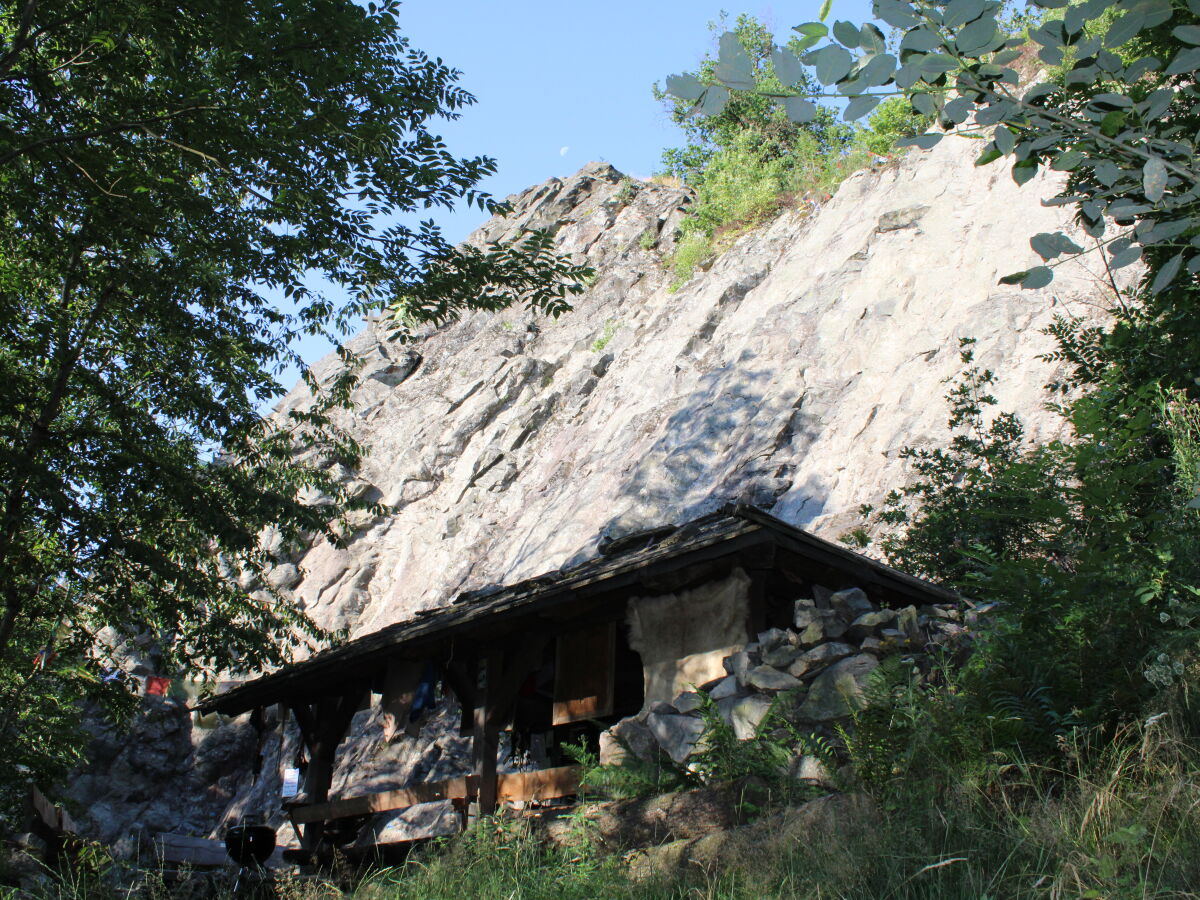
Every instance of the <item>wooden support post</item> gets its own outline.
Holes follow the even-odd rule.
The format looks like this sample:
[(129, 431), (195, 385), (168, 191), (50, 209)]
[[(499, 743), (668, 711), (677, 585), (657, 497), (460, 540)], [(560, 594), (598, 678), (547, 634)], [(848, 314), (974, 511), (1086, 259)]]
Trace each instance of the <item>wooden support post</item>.
[(749, 569), (748, 573), (750, 580), (748, 602), (747, 631), (749, 641), (756, 641), (758, 634), (768, 628), (767, 581), (770, 571), (762, 568)]
[(473, 731), (474, 713), (478, 698), (477, 669), (474, 662), (457, 661), (446, 664), (444, 668), (444, 682), (453, 691), (459, 702), (461, 711), (460, 734), (464, 735)]
[[(314, 704), (295, 703), (291, 704), (309, 753), (309, 765), (304, 777), (303, 794), (305, 803), (322, 803), (326, 801), (332, 781), (337, 749), (345, 735), (364, 691), (369, 688), (363, 684), (356, 684), (340, 695), (322, 697)], [(324, 833), (324, 822), (312, 822), (304, 826), (301, 844), (304, 849), (315, 850)]]
[(384, 741), (390, 741), (396, 733), (404, 729), (424, 670), (424, 665), (421, 661), (398, 659), (388, 660), (381, 702), (381, 720)]
[(483, 677), (482, 700), (474, 709), (474, 728), (472, 742), (473, 770), (478, 782), (477, 804), (479, 816), (493, 815), (497, 805), (497, 764), (499, 731), (494, 712), (502, 669), (502, 657), (497, 655), (486, 658), (483, 663)]

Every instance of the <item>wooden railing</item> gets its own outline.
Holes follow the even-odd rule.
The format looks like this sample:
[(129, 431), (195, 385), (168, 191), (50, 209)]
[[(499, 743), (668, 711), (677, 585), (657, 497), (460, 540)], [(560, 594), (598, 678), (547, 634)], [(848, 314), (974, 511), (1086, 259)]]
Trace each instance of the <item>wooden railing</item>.
[[(290, 806), (289, 814), (296, 825), (330, 821), (347, 817), (398, 810), (422, 803), (446, 800), (467, 800), (477, 795), (478, 779), (474, 776), (461, 776), (443, 781), (416, 785), (410, 787), (313, 804)], [(531, 801), (556, 799), (577, 794), (582, 770), (577, 766), (565, 766), (536, 771), (498, 774), (497, 797), (500, 801)]]

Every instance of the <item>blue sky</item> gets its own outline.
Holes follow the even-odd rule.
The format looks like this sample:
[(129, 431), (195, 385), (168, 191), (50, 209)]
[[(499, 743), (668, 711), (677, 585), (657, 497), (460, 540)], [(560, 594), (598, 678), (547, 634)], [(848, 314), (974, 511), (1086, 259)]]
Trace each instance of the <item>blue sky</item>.
[[(605, 4), (562, 0), (513, 0), (503, 3), (474, 0), (407, 0), (400, 9), (400, 28), (414, 46), (462, 71), (460, 84), (478, 98), (456, 121), (433, 123), (432, 130), (441, 133), (451, 151), (461, 156), (488, 155), (498, 160), (499, 170), (481, 186), (501, 198), (555, 176), (569, 175), (591, 160), (605, 160), (626, 174), (645, 177), (657, 170), (662, 149), (678, 144), (681, 137), (650, 88), (673, 73), (692, 70), (716, 42), (707, 25), (726, 10), (733, 21), (740, 12), (755, 15), (785, 41), (794, 25), (815, 19), (821, 1), (753, 2), (740, 6), (714, 0), (611, 0)], [(421, 217), (437, 220), (451, 240), (459, 241), (482, 222), (485, 215), (475, 209), (449, 213), (440, 209)], [(861, 23), (870, 17), (870, 0), (835, 0), (830, 20), (841, 18)], [(299, 347), (310, 364), (330, 349), (328, 344), (312, 338)], [(296, 377), (290, 373), (282, 380), (289, 385)]]
[[(500, 170), (485, 186), (502, 197), (549, 178), (572, 173), (589, 161), (603, 159), (629, 175), (646, 176), (656, 170), (662, 149), (679, 142), (679, 134), (651, 93), (651, 85), (673, 73), (692, 69), (716, 42), (707, 25), (727, 9), (731, 19), (744, 12), (756, 16), (785, 40), (792, 26), (816, 18), (820, 0), (754, 3), (736, 7), (716, 0), (612, 0), (606, 3), (512, 0), (503, 4), (478, 0), (408, 0), (401, 8), (400, 27), (415, 46), (463, 71), (460, 83), (479, 99), (459, 120), (440, 128), (451, 149), (461, 154), (486, 154), (497, 158)], [(438, 218), (452, 239), (460, 239), (481, 222), (479, 212)], [(835, 0), (831, 18), (869, 19), (870, 0)]]

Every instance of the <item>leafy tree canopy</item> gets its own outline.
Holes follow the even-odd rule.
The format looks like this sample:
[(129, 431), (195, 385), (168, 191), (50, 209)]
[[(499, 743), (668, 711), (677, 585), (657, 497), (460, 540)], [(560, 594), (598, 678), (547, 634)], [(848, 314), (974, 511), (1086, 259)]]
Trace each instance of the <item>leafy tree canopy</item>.
[[(85, 690), (101, 691), (101, 674), (134, 638), (162, 652), (166, 670), (254, 669), (285, 660), (295, 637), (326, 637), (302, 611), (255, 580), (274, 559), (315, 535), (341, 541), (351, 503), (330, 473), (335, 464), (354, 465), (362, 449), (330, 424), (329, 410), (348, 396), (352, 376), (314, 387), (321, 402), (283, 424), (260, 416), (261, 405), (283, 392), (276, 375), (296, 358), (291, 340), (304, 333), (342, 334), (364, 312), (390, 306), (400, 322), (442, 322), (467, 309), (493, 309), (518, 301), (557, 315), (588, 272), (553, 255), (547, 235), (533, 234), (509, 246), (453, 248), (432, 223), (411, 224), (422, 210), (465, 202), (495, 213), (503, 207), (475, 186), (495, 165), (487, 157), (459, 158), (429, 128), (436, 117), (454, 117), (473, 99), (456, 84), (457, 72), (417, 51), (397, 32), (397, 0), (359, 6), (350, 0), (200, 0), (180, 5), (138, 0), (10, 0), (0, 6), (0, 568), (0, 744), (36, 747), (39, 697), (57, 708)], [(280, 294), (295, 305), (291, 313), (277, 308)]]

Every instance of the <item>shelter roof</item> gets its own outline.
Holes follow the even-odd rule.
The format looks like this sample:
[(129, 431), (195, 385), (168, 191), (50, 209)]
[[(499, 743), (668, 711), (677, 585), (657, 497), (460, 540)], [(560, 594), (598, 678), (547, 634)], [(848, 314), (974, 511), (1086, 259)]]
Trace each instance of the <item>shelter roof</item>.
[(570, 622), (573, 616), (614, 615), (614, 605), (632, 596), (679, 590), (738, 565), (765, 569), (785, 558), (790, 568), (809, 573), (813, 581), (835, 587), (855, 585), (875, 592), (877, 601), (886, 604), (948, 602), (958, 598), (954, 593), (794, 527), (758, 509), (744, 505), (731, 505), (682, 524), (653, 528), (600, 544), (598, 556), (565, 570), (554, 570), (507, 586), (491, 586), (458, 594), (450, 603), (357, 638), (203, 700), (199, 709), (235, 714), (297, 696), (332, 691), (350, 681), (376, 678), (391, 658), (432, 658), (456, 641), (503, 643), (505, 636), (550, 622)]

